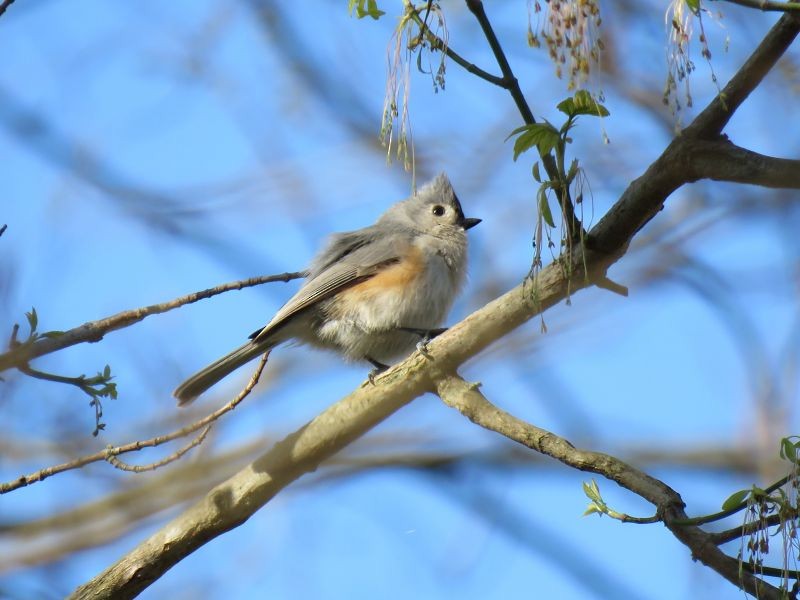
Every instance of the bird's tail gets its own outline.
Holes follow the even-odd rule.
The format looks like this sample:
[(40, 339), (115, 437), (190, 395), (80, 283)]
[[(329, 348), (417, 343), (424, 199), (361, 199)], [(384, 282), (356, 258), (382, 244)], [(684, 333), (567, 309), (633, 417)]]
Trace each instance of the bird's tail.
[(192, 402), (200, 395), (219, 381), (241, 366), (272, 349), (275, 343), (267, 344), (261, 342), (257, 344), (250, 341), (204, 368), (186, 380), (176, 388), (173, 394), (178, 401), (178, 406), (183, 406)]

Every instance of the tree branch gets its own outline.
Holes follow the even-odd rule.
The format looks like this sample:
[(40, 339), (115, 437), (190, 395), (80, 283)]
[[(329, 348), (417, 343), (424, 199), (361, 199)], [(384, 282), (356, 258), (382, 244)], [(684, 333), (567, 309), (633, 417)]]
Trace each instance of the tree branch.
[[(479, 392), (478, 385), (468, 383), (456, 375), (443, 375), (437, 383), (437, 393), (447, 405), (457, 410), (475, 424), (500, 434), (531, 449), (551, 457), (573, 468), (602, 475), (652, 503), (656, 508), (657, 514), (671, 532), (692, 550), (692, 557), (711, 567), (736, 586), (759, 598), (781, 598), (779, 590), (748, 573), (739, 574), (739, 561), (726, 555), (716, 547), (709, 534), (696, 527), (687, 527), (675, 524), (675, 520), (687, 518), (683, 502), (678, 493), (663, 483), (616, 458), (606, 454), (578, 449), (565, 439), (521, 420), (495, 406)], [(653, 522), (649, 518), (642, 523)]]
[(14, 2), (16, 0), (2, 0), (2, 2), (0, 2), (0, 16), (2, 16), (6, 11)]
[[(0, 495), (37, 482), (56, 474), (83, 467), (94, 462), (106, 461), (118, 468), (123, 468), (124, 463), (115, 460), (116, 456), (150, 447), (156, 447), (189, 435), (201, 429), (209, 427), (222, 416), (237, 407), (250, 393), (257, 383), (270, 354), (266, 352), (247, 384), (237, 396), (227, 404), (199, 420), (185, 427), (167, 434), (114, 447), (110, 446), (103, 450), (71, 461), (43, 469), (26, 476), (22, 476), (10, 482), (0, 484)], [(171, 462), (184, 454), (190, 449), (203, 441), (199, 436), (195, 441), (167, 458)], [(131, 467), (124, 470), (137, 470), (137, 467)], [(202, 433), (200, 437), (205, 438), (206, 433)], [(158, 463), (167, 464), (163, 460)], [(153, 470), (143, 468), (139, 470)]]
[(737, 539), (743, 538), (757, 532), (770, 527), (775, 526), (792, 518), (797, 518), (798, 515), (773, 514), (765, 518), (756, 520), (719, 532), (709, 534), (709, 538), (711, 542), (717, 545), (721, 545)]
[(108, 333), (130, 326), (152, 315), (164, 313), (184, 305), (193, 303), (226, 292), (278, 281), (286, 282), (306, 276), (304, 272), (295, 272), (266, 276), (261, 276), (224, 284), (177, 298), (173, 300), (140, 308), (124, 311), (102, 319), (89, 322), (64, 332), (60, 332), (56, 335), (38, 338), (33, 344), (21, 344), (0, 355), (0, 372), (12, 368), (18, 368), (26, 365), (32, 359), (84, 342), (98, 342)]
[(715, 141), (697, 140), (688, 145), (689, 163), (694, 172), (695, 179), (707, 179), (757, 185), (772, 188), (800, 188), (800, 160), (783, 159), (763, 155), (737, 146), (726, 139), (722, 138)]
[(760, 10), (765, 12), (772, 11), (778, 11), (787, 13), (800, 11), (800, 2), (785, 2), (770, 0), (723, 0), (730, 3), (746, 7)]
[(425, 21), (420, 17), (418, 12), (413, 5), (409, 5), (407, 9), (411, 18), (419, 27), (421, 32), (429, 42), (432, 49), (442, 52), (449, 58), (468, 72), (496, 86), (507, 89), (507, 83), (505, 79), (492, 74), (471, 63), (449, 47), (442, 39), (432, 32)]
[(683, 133), (698, 138), (711, 139), (719, 135), (734, 113), (749, 95), (759, 84), (792, 43), (800, 30), (800, 18), (792, 14), (784, 14), (772, 28), (749, 58), (718, 95), (694, 120), (691, 125), (686, 128)]
[[(508, 90), (518, 109), (525, 123), (529, 125), (536, 123), (534, 116), (526, 100), (503, 49), (485, 12), (482, 0), (465, 0), (468, 8), (476, 18), (480, 25), (503, 75), (504, 88)], [(570, 196), (569, 188), (564, 185), (553, 188), (561, 206), (567, 233), (566, 238), (571, 242), (580, 240), (585, 233), (582, 224), (575, 214), (573, 202)], [(539, 152), (541, 159), (549, 178), (554, 181), (562, 181), (563, 179), (552, 153), (545, 153)]]
[(512, 70), (499, 41), (484, 10), (482, 0), (466, 0), (466, 5), (477, 19), (503, 74), (504, 86), (510, 93), (525, 123), (531, 124), (536, 122), (532, 112), (521, 90), (519, 83)]

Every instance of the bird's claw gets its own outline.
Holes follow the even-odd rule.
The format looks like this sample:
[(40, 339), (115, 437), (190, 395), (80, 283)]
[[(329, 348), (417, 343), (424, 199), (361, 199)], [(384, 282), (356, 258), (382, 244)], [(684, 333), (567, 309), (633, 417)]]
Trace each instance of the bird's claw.
[(416, 349), (421, 355), (427, 359), (432, 360), (432, 356), (428, 350), (428, 343), (431, 339), (427, 336), (426, 336), (416, 344)]

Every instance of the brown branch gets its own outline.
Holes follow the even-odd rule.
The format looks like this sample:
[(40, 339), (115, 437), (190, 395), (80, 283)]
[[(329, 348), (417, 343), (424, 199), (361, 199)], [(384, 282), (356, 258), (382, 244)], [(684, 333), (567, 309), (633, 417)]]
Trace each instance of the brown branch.
[(407, 9), (411, 19), (419, 26), (421, 32), (430, 44), (432, 49), (442, 52), (449, 58), (468, 72), (492, 84), (502, 88), (507, 89), (507, 84), (505, 79), (492, 74), (471, 63), (449, 47), (442, 39), (431, 31), (427, 24), (426, 20), (419, 16), (419, 13), (413, 5), (409, 5)]
[(0, 372), (9, 369), (26, 365), (32, 359), (46, 355), (80, 343), (101, 341), (106, 334), (132, 325), (151, 315), (159, 314), (226, 292), (278, 281), (286, 282), (306, 276), (304, 272), (294, 272), (267, 276), (262, 276), (228, 283), (180, 297), (173, 300), (140, 308), (124, 311), (102, 319), (85, 323), (72, 329), (47, 337), (41, 337), (31, 344), (24, 343), (0, 355)]
[[(246, 385), (239, 394), (227, 404), (199, 420), (185, 427), (167, 434), (114, 447), (110, 446), (103, 450), (68, 462), (42, 469), (30, 474), (0, 485), (0, 495), (43, 480), (53, 475), (67, 471), (81, 468), (94, 462), (106, 461), (117, 467), (113, 461), (114, 457), (127, 453), (150, 447), (156, 447), (166, 443), (186, 436), (212, 424), (222, 416), (235, 408), (248, 396), (257, 383), (267, 361), (269, 353), (265, 353), (256, 370)], [(202, 441), (201, 439), (176, 452), (177, 456), (172, 455), (159, 463), (166, 464), (181, 457), (187, 451)], [(136, 470), (135, 466), (125, 470)], [(143, 467), (141, 470), (152, 470)], [(206, 437), (204, 432), (200, 437)]]
[(750, 184), (773, 188), (800, 188), (800, 160), (783, 159), (763, 155), (740, 147), (723, 138), (715, 141), (696, 140), (688, 146), (689, 162), (694, 173), (694, 178)]
[(0, 2), (0, 16), (2, 16), (6, 11), (14, 2), (16, 0), (2, 0), (2, 2)]
[[(693, 558), (712, 568), (733, 584), (760, 598), (780, 598), (780, 591), (749, 574), (739, 574), (739, 562), (720, 551), (712, 541), (709, 534), (696, 527), (688, 527), (673, 524), (676, 519), (687, 519), (683, 502), (679, 494), (660, 481), (610, 455), (578, 449), (565, 439), (521, 420), (495, 406), (480, 393), (476, 384), (471, 384), (454, 375), (443, 375), (437, 383), (437, 393), (447, 405), (457, 410), (475, 424), (500, 434), (531, 449), (551, 457), (575, 469), (602, 475), (652, 503), (656, 507), (657, 515), (679, 540), (691, 549)], [(653, 519), (629, 519), (620, 520), (636, 523), (652, 523)]]
[(123, 471), (137, 473), (141, 473), (154, 470), (172, 463), (178, 460), (193, 448), (201, 444), (205, 439), (212, 427), (211, 423), (203, 429), (199, 435), (194, 438), (188, 443), (163, 459), (144, 465), (132, 465), (121, 460), (115, 455), (108, 455), (106, 461), (114, 467)]
[(772, 28), (749, 58), (715, 99), (704, 109), (684, 131), (684, 135), (688, 135), (699, 138), (712, 139), (720, 134), (725, 126), (738, 108), (772, 68), (777, 60), (788, 48), (798, 34), (798, 16), (785, 13)]
[(789, 515), (783, 514), (773, 514), (765, 518), (746, 523), (723, 531), (709, 534), (710, 541), (716, 545), (721, 545), (729, 542), (752, 534), (767, 528), (798, 517), (798, 514)]
[(482, 0), (466, 0), (467, 7), (472, 12), (479, 24), (501, 70), (505, 84), (504, 86), (509, 92), (526, 124), (531, 124), (536, 122), (532, 112), (522, 92), (518, 81), (511, 68), (504, 51), (483, 8)]
[(776, 12), (784, 12), (788, 13), (793, 12), (800, 12), (800, 2), (784, 2), (769, 0), (723, 0), (730, 3), (767, 12), (771, 11)]
[[(536, 123), (534, 116), (526, 100), (508, 60), (484, 9), (482, 0), (465, 0), (468, 8), (476, 18), (493, 53), (503, 75), (504, 88), (508, 91), (515, 103), (525, 123), (529, 125)], [(567, 239), (571, 242), (578, 242), (583, 238), (585, 231), (582, 224), (575, 214), (573, 202), (567, 185), (560, 185), (553, 188), (561, 207), (565, 225), (567, 230)], [(563, 177), (551, 152), (545, 153), (539, 152), (545, 170), (552, 181), (562, 181)]]

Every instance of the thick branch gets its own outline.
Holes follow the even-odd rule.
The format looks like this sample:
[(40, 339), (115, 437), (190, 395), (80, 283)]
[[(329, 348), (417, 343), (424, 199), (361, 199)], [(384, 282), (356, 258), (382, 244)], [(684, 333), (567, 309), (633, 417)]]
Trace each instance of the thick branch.
[(697, 140), (689, 145), (687, 149), (689, 156), (688, 160), (696, 179), (708, 179), (758, 185), (763, 187), (800, 189), (800, 160), (781, 159), (760, 154), (737, 146), (725, 139), (715, 141)]
[(89, 322), (54, 336), (43, 337), (30, 344), (22, 344), (0, 355), (0, 372), (12, 368), (23, 366), (33, 359), (83, 342), (98, 342), (108, 333), (130, 326), (149, 316), (166, 312), (184, 305), (196, 302), (232, 290), (237, 290), (270, 282), (287, 281), (306, 276), (302, 271), (277, 275), (257, 277), (225, 284), (183, 296), (173, 300), (140, 308), (124, 311), (96, 321)]
[(761, 82), (777, 61), (792, 43), (800, 30), (800, 17), (792, 14), (784, 14), (767, 34), (761, 43), (721, 92), (694, 120), (684, 133), (693, 137), (710, 139), (719, 135), (735, 112), (748, 96)]
[(141, 544), (124, 558), (75, 592), (71, 598), (130, 598), (136, 595), (180, 560), (215, 537), (243, 523), (256, 511), (287, 485), (306, 473), (315, 470), (324, 459), (337, 452), (417, 396), (431, 388), (424, 367), (425, 359), (416, 355), (378, 378), (382, 385), (366, 384), (328, 409), (302, 428), (277, 444), (273, 448), (228, 480), (211, 490), (207, 496)]

